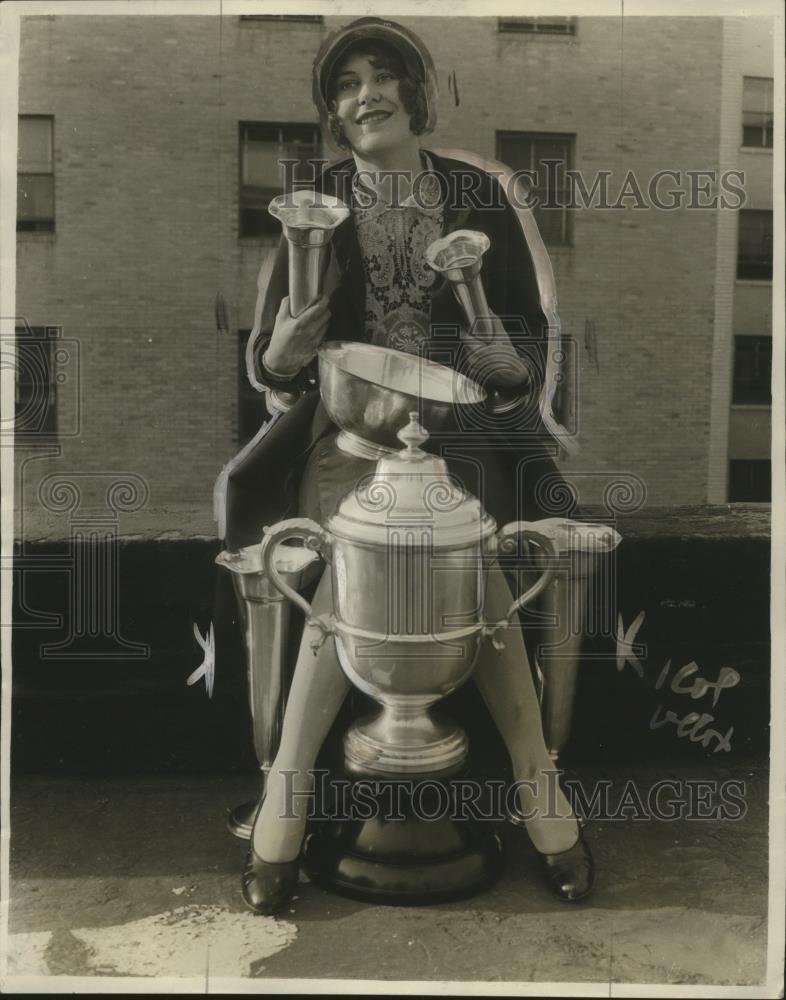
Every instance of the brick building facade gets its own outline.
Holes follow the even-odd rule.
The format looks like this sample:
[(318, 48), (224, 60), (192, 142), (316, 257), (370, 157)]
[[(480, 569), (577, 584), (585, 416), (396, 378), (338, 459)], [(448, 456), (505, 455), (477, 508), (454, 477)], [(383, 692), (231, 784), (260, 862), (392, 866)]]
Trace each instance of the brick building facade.
[[(17, 235), (17, 313), (34, 329), (58, 327), (65, 349), (51, 367), (58, 427), (20, 436), (17, 455), (26, 466), (17, 503), (34, 511), (38, 484), (53, 473), (133, 473), (148, 482), (151, 504), (201, 512), (200, 524), (209, 523), (212, 483), (240, 445), (240, 332), (252, 326), (258, 271), (274, 240), (240, 233), (241, 123), (307, 126), (317, 121), (310, 97), (310, 63), (323, 36), (349, 17), (281, 20), (237, 17), (37, 16), (21, 20), (19, 116), (44, 116), (37, 132), (51, 128), (52, 227), (33, 221)], [(648, 505), (698, 504), (728, 499), (729, 460), (769, 456), (769, 409), (731, 409), (735, 335), (769, 335), (771, 282), (761, 275), (736, 285), (738, 211), (702, 209), (657, 210), (646, 189), (657, 171), (694, 171), (746, 169), (755, 209), (771, 209), (771, 148), (740, 151), (744, 77), (772, 78), (772, 24), (720, 18), (580, 18), (554, 27), (457, 17), (400, 19), (420, 33), (434, 55), (441, 84), (438, 130), (425, 146), (465, 148), (493, 159), (503, 149), (532, 153), (536, 143), (558, 142), (587, 183), (606, 170), (613, 208), (576, 208), (550, 244), (564, 332), (574, 345), (575, 407), (581, 452), (564, 464), (586, 502), (596, 502), (615, 475), (632, 474), (645, 483)], [(635, 191), (620, 202), (623, 182), (632, 170), (648, 204), (638, 208)], [(216, 296), (226, 304), (227, 329), (216, 329)]]

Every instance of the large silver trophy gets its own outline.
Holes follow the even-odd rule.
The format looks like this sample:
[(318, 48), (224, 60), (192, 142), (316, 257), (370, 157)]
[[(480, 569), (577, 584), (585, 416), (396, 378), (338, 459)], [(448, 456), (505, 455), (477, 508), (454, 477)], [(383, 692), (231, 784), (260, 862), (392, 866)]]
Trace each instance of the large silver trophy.
[(470, 230), (458, 230), (431, 243), (426, 251), (426, 260), (430, 267), (449, 281), (473, 332), (477, 337), (491, 339), (490, 311), (481, 279), (482, 257), (490, 247), (490, 239), (483, 233)]
[[(426, 260), (429, 266), (448, 281), (467, 321), (467, 326), (473, 337), (482, 343), (490, 344), (494, 336), (494, 321), (486, 296), (481, 277), (482, 259), (490, 247), (490, 239), (483, 233), (470, 230), (458, 230), (431, 243), (426, 251)], [(525, 396), (504, 396), (492, 389), (489, 393), (487, 408), (494, 413), (503, 413), (521, 406), (523, 400), (529, 402), (529, 386)]]
[[(547, 556), (552, 552), (551, 539), (526, 522), (513, 522), (498, 531), (494, 520), (450, 478), (444, 460), (421, 449), (428, 436), (412, 411), (408, 424), (398, 433), (404, 449), (378, 461), (375, 474), (346, 495), (336, 513), (324, 527), (306, 518), (288, 519), (266, 530), (261, 552), (263, 568), (273, 586), (305, 613), (307, 620), (334, 638), (341, 667), (355, 686), (379, 702), (380, 712), (368, 719), (353, 722), (345, 737), (345, 767), (352, 773), (366, 775), (436, 774), (455, 770), (466, 761), (467, 739), (457, 724), (432, 716), (429, 707), (461, 685), (470, 675), (483, 639), (508, 626), (519, 610), (545, 588), (553, 575), (553, 561), (549, 559), (537, 582), (513, 602), (502, 620), (489, 621), (484, 618), (486, 570), (499, 551), (514, 551), (520, 539), (535, 542)], [(277, 556), (282, 542), (295, 537), (330, 563), (334, 607), (331, 615), (314, 618), (309, 604), (277, 571)], [(453, 373), (444, 368), (446, 385)]]
[[(465, 773), (468, 754), (467, 735), (457, 723), (433, 711), (433, 706), (469, 679), (479, 653), (550, 583), (554, 568), (552, 540), (536, 526), (517, 521), (498, 530), (495, 521), (449, 475), (444, 460), (422, 450), (428, 436), (414, 410), (398, 436), (404, 448), (378, 459), (375, 473), (349, 491), (325, 526), (305, 518), (293, 518), (266, 529), (260, 555), (268, 580), (322, 632), (324, 641), (334, 642), (341, 668), (353, 685), (376, 702), (379, 710), (352, 722), (344, 736), (342, 771), (357, 783), (372, 782), (381, 812), (368, 819), (346, 814), (315, 826), (304, 845), (304, 864), (313, 881), (353, 897), (377, 902), (430, 903), (474, 894), (493, 883), (501, 868), (502, 846), (491, 825), (446, 813), (426, 817), (412, 805), (426, 783), (447, 790)], [(547, 560), (538, 580), (512, 603), (501, 620), (489, 620), (485, 612), (487, 571), (500, 552), (515, 551), (521, 541), (534, 543)], [(308, 602), (277, 571), (277, 555), (283, 543), (296, 538), (330, 565), (333, 612), (315, 618)], [(410, 394), (403, 390), (423, 381), (421, 359), (408, 357), (408, 379), (397, 369), (399, 388), (376, 383), (366, 398), (386, 397), (391, 412)], [(451, 369), (429, 366), (429, 397), (420, 397), (421, 413), (441, 406), (457, 375)], [(383, 798), (395, 786), (405, 802), (403, 822), (384, 814)], [(357, 379), (344, 369), (345, 382)], [(363, 385), (355, 385), (356, 395), (363, 396)]]
[(348, 454), (375, 460), (400, 450), (399, 433), (413, 411), (418, 413), (433, 433), (451, 427), (457, 409), (482, 403), (487, 395), (475, 382), (444, 366), (400, 351), (361, 343), (337, 341), (321, 346), (318, 351), (321, 398), (328, 413), (339, 429), (337, 445)]
[[(290, 315), (297, 317), (320, 297), (329, 260), (330, 242), (337, 227), (349, 217), (349, 208), (336, 197), (308, 190), (299, 190), (272, 198), (268, 208), (271, 215), (281, 223), (288, 250), (288, 282)], [(281, 390), (268, 390), (267, 395), (268, 406), (274, 410), (285, 411), (293, 405), (297, 397)]]
[[(262, 778), (261, 798), (264, 794), (267, 777), (278, 747), (288, 686), (291, 679), (291, 666), (287, 661), (289, 621), (289, 606), (263, 569), (260, 545), (220, 553), (215, 562), (231, 572), (245, 650), (248, 692), (252, 723), (254, 748)], [(302, 588), (308, 582), (310, 566), (316, 562), (316, 554), (310, 550), (281, 548), (277, 557), (277, 573), (293, 587)], [(231, 811), (228, 822), (231, 832), (242, 839), (249, 839), (259, 801), (244, 803)]]
[[(429, 435), (419, 421), (441, 418), (446, 400), (459, 407), (482, 398), (483, 393), (452, 370), (412, 356), (364, 346), (358, 356), (349, 344), (320, 348), (320, 375), (331, 388), (322, 397), (353, 455), (382, 449), (375, 471), (344, 496), (336, 513), (323, 526), (305, 517), (286, 520), (266, 529), (260, 557), (268, 582), (301, 611), (335, 648), (341, 667), (354, 686), (377, 702), (378, 711), (353, 721), (344, 736), (343, 771), (359, 782), (373, 781), (377, 791), (396, 782), (410, 802), (424, 781), (446, 787), (465, 772), (468, 755), (467, 736), (458, 724), (433, 710), (435, 705), (469, 679), (478, 657), (515, 619), (519, 611), (551, 585), (570, 528), (594, 532), (608, 551), (619, 541), (613, 530), (559, 519), (510, 523), (499, 530), (493, 518), (450, 476), (444, 460), (423, 450)], [(429, 903), (469, 895), (491, 885), (500, 871), (501, 845), (489, 824), (444, 815), (432, 823), (409, 811), (403, 824), (378, 815), (365, 822), (351, 816), (316, 825), (306, 842), (303, 860), (313, 881), (354, 897), (379, 902)], [(487, 571), (498, 556), (532, 544), (541, 560), (537, 578), (507, 609), (502, 619), (489, 619), (485, 611)], [(283, 543), (296, 539), (328, 564), (334, 601), (331, 613), (315, 617), (307, 601), (276, 568)], [(392, 428), (404, 404), (415, 397), (419, 405), (396, 436), (405, 448), (391, 449)]]
[(281, 222), (284, 235), (288, 245), (288, 265), (290, 312), (293, 317), (298, 316), (320, 296), (328, 258), (329, 245), (335, 229), (348, 218), (349, 208), (336, 197), (308, 190), (298, 190), (289, 194), (277, 196), (269, 204), (269, 213)]

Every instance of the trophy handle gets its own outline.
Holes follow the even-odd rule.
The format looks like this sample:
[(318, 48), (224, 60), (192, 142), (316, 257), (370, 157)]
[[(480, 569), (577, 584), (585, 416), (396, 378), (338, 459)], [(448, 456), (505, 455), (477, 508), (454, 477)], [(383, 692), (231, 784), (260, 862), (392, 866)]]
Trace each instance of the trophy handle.
[(312, 520), (307, 518), (293, 518), (281, 522), (272, 527), (265, 527), (260, 552), (263, 570), (275, 588), (285, 597), (302, 610), (309, 624), (317, 625), (326, 634), (332, 631), (327, 622), (319, 618), (314, 618), (311, 605), (298, 593), (282, 579), (276, 567), (275, 554), (278, 545), (290, 538), (298, 538), (304, 540), (307, 549), (318, 552), (325, 562), (329, 562), (332, 546), (330, 534)]
[(514, 553), (518, 538), (533, 542), (542, 550), (546, 560), (546, 567), (536, 582), (512, 603), (504, 620), (494, 627), (503, 627), (510, 624), (519, 610), (530, 602), (549, 586), (553, 579), (556, 571), (557, 550), (553, 539), (527, 522), (510, 522), (498, 531), (496, 537), (498, 553)]

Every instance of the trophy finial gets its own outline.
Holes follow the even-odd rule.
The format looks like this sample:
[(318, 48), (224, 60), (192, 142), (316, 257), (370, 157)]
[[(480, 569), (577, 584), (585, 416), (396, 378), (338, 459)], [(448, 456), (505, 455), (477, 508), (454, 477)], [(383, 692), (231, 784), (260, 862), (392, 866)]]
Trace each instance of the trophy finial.
[(412, 459), (418, 459), (424, 454), (420, 447), (428, 439), (429, 435), (427, 431), (422, 427), (418, 420), (418, 411), (409, 411), (409, 423), (398, 432), (397, 436), (407, 448), (404, 457)]

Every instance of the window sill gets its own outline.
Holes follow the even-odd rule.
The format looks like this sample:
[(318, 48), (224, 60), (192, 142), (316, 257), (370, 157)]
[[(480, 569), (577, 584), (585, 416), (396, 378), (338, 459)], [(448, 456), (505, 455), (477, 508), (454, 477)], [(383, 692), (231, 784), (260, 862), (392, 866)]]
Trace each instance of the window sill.
[(539, 32), (499, 29), (496, 34), (501, 38), (516, 38), (551, 43), (566, 43), (577, 44), (579, 40), (577, 34), (573, 34), (556, 32)]
[(238, 242), (241, 246), (245, 245), (254, 246), (264, 246), (277, 247), (280, 241), (280, 233), (279, 235), (259, 236), (248, 236), (238, 235)]
[(734, 283), (738, 286), (758, 286), (763, 287), (772, 286), (772, 279), (741, 279), (737, 278)]
[(324, 16), (306, 15), (302, 16), (294, 15), (277, 16), (261, 15), (239, 15), (239, 23), (244, 26), (250, 25), (261, 26), (278, 25), (293, 25), (297, 26), (306, 25), (319, 28), (324, 25)]
[(28, 434), (21, 436), (15, 436), (14, 443), (14, 450), (17, 452), (24, 450), (36, 451), (44, 447), (48, 447), (59, 446), (61, 442), (57, 434), (41, 434), (39, 435)]
[(17, 242), (44, 243), (52, 243), (56, 242), (57, 233), (53, 231), (17, 231), (16, 236)]
[(752, 147), (741, 145), (740, 148), (740, 152), (758, 154), (766, 154), (772, 157), (773, 153), (773, 147), (766, 147), (760, 146)]
[(735, 411), (771, 411), (772, 407), (771, 404), (747, 404), (731, 403), (731, 409)]

